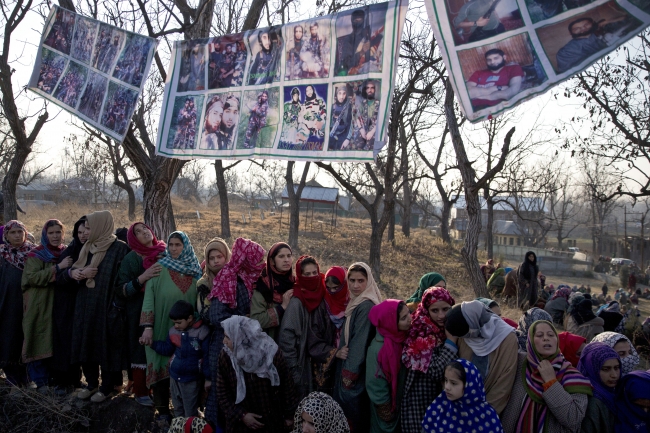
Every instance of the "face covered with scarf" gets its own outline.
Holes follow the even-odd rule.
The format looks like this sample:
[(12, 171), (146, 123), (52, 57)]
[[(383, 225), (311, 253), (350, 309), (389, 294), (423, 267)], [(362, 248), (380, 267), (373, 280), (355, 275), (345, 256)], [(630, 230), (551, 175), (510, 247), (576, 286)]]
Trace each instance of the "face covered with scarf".
[(616, 413), (615, 394), (615, 388), (621, 376), (621, 360), (617, 353), (610, 347), (605, 344), (597, 342), (593, 342), (585, 346), (582, 355), (578, 364), (578, 369), (583, 375), (589, 379), (594, 389), (594, 396), (606, 404), (610, 411)]
[(322, 392), (312, 392), (300, 402), (294, 416), (294, 424), (293, 433), (349, 433), (350, 429), (344, 413), (342, 409), (336, 401), (330, 396)]
[(637, 351), (628, 338), (622, 334), (614, 332), (604, 332), (597, 335), (592, 339), (592, 342), (602, 342), (615, 350), (620, 356), (622, 364), (622, 374), (624, 375), (630, 373), (639, 365), (640, 359)]
[(310, 256), (301, 256), (296, 263), (296, 283), (295, 281), (293, 296), (299, 299), (303, 305), (310, 313), (318, 307), (323, 299), (325, 294), (325, 276), (320, 271), (320, 267), (314, 258)]
[(332, 322), (339, 330), (343, 324), (345, 319), (345, 311), (350, 299), (350, 295), (347, 284), (346, 269), (340, 266), (336, 266), (329, 269), (325, 275), (326, 289), (324, 296), (328, 313)]
[(15, 220), (11, 220), (5, 224), (2, 236), (4, 243), (0, 245), (0, 254), (4, 259), (8, 263), (20, 270), (24, 269), (25, 260), (26, 260), (29, 254), (34, 247), (32, 243), (27, 240), (27, 230), (22, 222)]
[(412, 324), (405, 342), (401, 360), (407, 368), (427, 373), (434, 349), (445, 342), (446, 336), (444, 325), (447, 312), (456, 302), (447, 289), (439, 287), (432, 287), (424, 292), (421, 302), (413, 316)]

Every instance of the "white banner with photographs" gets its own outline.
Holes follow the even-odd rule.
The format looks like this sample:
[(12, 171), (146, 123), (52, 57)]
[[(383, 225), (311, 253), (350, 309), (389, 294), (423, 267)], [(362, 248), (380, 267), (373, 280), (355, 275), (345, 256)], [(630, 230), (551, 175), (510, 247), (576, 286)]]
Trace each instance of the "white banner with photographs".
[(74, 13), (58, 6), (53, 6), (45, 24), (34, 69), (29, 84), (29, 89), (75, 115), (119, 142), (123, 141), (151, 64), (158, 41), (154, 39), (130, 32)]
[(290, 160), (351, 162), (372, 160), (385, 142), (394, 80), (397, 67), (401, 34), (408, 4), (404, 1), (381, 3), (295, 23), (206, 39), (176, 42), (165, 88), (156, 148), (157, 154), (177, 158), (205, 158), (228, 159), (271, 158)]
[(442, 53), (457, 98), (467, 118), (474, 123), (509, 109), (526, 100), (534, 97), (583, 70), (637, 34), (650, 24), (650, 0), (426, 0), (426, 5), (435, 36)]

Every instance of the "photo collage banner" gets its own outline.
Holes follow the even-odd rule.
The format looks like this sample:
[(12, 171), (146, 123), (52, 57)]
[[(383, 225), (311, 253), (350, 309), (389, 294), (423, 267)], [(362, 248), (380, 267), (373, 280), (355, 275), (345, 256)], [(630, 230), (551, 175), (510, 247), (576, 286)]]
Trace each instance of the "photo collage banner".
[(402, 30), (408, 5), (406, 1), (381, 3), (299, 22), (206, 39), (175, 42), (165, 88), (155, 152), (168, 157), (188, 159), (205, 158), (228, 159), (269, 158), (277, 159), (357, 162), (371, 161), (385, 143)]
[(85, 122), (119, 142), (123, 141), (147, 75), (158, 42), (154, 39), (126, 31), (99, 21), (81, 16), (58, 6), (53, 6), (46, 21), (34, 69), (29, 84), (29, 89), (75, 115)]
[(427, 9), (434, 33), (443, 56), (453, 88), (467, 118), (472, 122), (480, 121), (507, 110), (546, 91), (553, 86), (579, 73), (650, 25), (650, 0), (426, 0)]

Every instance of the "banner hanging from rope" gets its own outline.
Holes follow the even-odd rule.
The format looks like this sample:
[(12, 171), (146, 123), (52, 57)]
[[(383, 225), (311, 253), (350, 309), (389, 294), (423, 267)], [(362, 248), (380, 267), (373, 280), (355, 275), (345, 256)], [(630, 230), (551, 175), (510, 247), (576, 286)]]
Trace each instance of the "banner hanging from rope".
[(444, 59), (455, 94), (467, 118), (473, 122), (484, 120), (490, 116), (503, 112), (546, 91), (552, 87), (582, 71), (650, 25), (650, 0), (426, 0), (426, 5), (432, 27)]
[(53, 6), (45, 23), (35, 65), (28, 88), (78, 117), (85, 122), (120, 142), (123, 141), (150, 67), (157, 44), (156, 40), (109, 25), (99, 21), (81, 16), (58, 6)]
[(203, 158), (228, 159), (271, 158), (289, 160), (350, 162), (371, 161), (385, 143), (402, 30), (408, 4), (406, 0), (371, 5), (305, 21), (206, 39), (175, 42), (166, 84), (156, 147), (157, 154), (169, 157), (188, 159)]

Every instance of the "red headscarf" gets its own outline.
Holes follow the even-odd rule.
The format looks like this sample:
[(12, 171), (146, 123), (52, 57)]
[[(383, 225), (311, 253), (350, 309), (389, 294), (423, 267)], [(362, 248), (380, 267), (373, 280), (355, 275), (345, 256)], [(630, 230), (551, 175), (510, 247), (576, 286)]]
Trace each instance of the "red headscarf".
[(324, 297), (326, 291), (325, 284), (325, 278), (324, 274), (320, 273), (320, 268), (317, 262), (318, 275), (310, 277), (303, 277), (301, 266), (303, 260), (313, 257), (306, 255), (302, 255), (296, 262), (296, 282), (295, 282), (293, 295), (300, 300), (305, 307), (310, 313), (319, 306)]
[(347, 272), (345, 268), (338, 266), (334, 266), (329, 269), (325, 275), (325, 279), (331, 276), (336, 277), (343, 287), (335, 293), (332, 293), (326, 289), (324, 296), (330, 315), (343, 317), (346, 308), (350, 298), (346, 276)]
[[(143, 222), (134, 222), (129, 228), (127, 232), (127, 242), (130, 248), (143, 258), (143, 265), (146, 270), (156, 263), (160, 254), (164, 253), (166, 246), (165, 242), (157, 239), (152, 229)], [(152, 234), (153, 239), (152, 246), (148, 247), (142, 244), (137, 238), (134, 232), (134, 229), (137, 224), (141, 224), (149, 230)]]
[[(392, 395), (392, 410), (396, 408), (397, 399), (398, 377), (399, 371), (401, 367), (401, 355), (404, 341), (406, 340), (408, 331), (398, 331), (398, 322), (400, 305), (407, 306), (403, 301), (392, 299), (388, 299), (377, 305), (373, 306), (369, 313), (368, 317), (372, 325), (376, 327), (378, 333), (384, 337), (384, 343), (378, 354), (378, 370), (381, 370), (388, 383), (391, 383)], [(379, 371), (374, 374), (377, 376)]]
[(455, 300), (445, 288), (439, 287), (433, 287), (426, 290), (423, 295), (422, 300), (414, 314), (411, 327), (403, 349), (402, 360), (405, 366), (410, 369), (421, 371), (426, 373), (428, 369), (434, 349), (445, 342), (446, 338), (446, 334), (444, 328), (432, 321), (429, 314), (428, 309), (432, 304), (441, 301), (447, 302), (451, 306), (455, 305)]
[(560, 352), (564, 355), (565, 359), (571, 363), (576, 368), (579, 360), (577, 352), (582, 344), (586, 343), (586, 339), (578, 335), (573, 334), (568, 332), (563, 332), (558, 334)]

